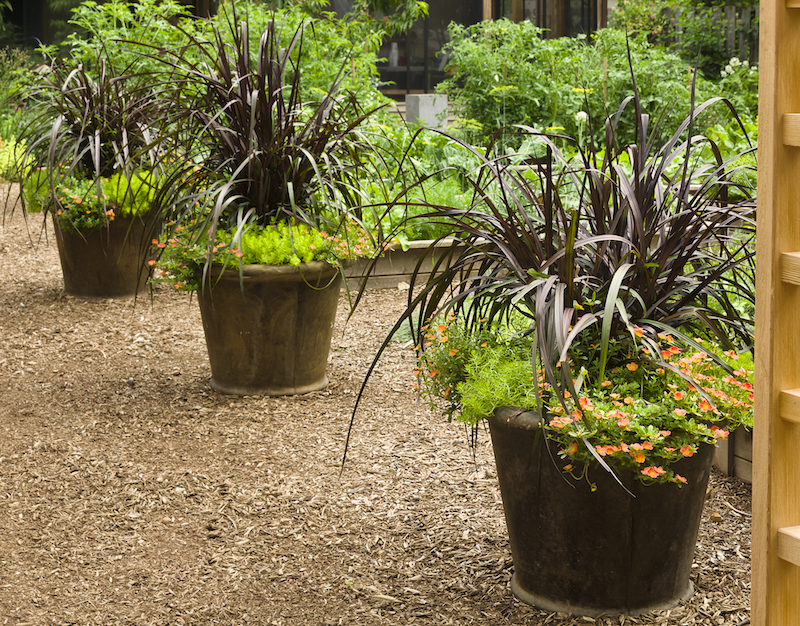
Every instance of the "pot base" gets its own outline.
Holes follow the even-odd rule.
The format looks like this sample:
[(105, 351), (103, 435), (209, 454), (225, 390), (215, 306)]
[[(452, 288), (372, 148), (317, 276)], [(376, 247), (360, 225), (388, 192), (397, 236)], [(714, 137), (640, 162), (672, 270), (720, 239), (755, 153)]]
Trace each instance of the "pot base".
[(278, 396), (293, 395), (302, 395), (323, 389), (328, 385), (328, 379), (326, 375), (322, 380), (309, 385), (290, 387), (251, 387), (234, 385), (230, 385), (216, 381), (213, 377), (210, 380), (210, 385), (214, 391), (227, 395), (247, 396), (252, 395)]
[(689, 582), (687, 590), (673, 601), (661, 603), (635, 609), (630, 609), (621, 607), (600, 609), (561, 602), (543, 597), (527, 591), (519, 586), (516, 572), (511, 578), (511, 590), (515, 597), (522, 602), (546, 611), (577, 615), (595, 618), (604, 615), (615, 615), (624, 614), (628, 616), (635, 617), (646, 613), (673, 608), (681, 602), (690, 599), (694, 593), (694, 584)]

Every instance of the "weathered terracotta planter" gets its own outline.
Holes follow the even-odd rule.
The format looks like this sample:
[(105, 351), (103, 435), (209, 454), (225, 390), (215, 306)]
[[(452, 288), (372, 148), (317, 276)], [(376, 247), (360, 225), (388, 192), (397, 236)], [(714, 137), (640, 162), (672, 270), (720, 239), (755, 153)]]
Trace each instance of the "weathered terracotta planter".
[(151, 239), (159, 233), (154, 231), (152, 219), (118, 217), (105, 226), (85, 234), (60, 228), (58, 221), (54, 219), (54, 226), (66, 294), (86, 298), (122, 298), (135, 296), (146, 288), (149, 271), (147, 261), (151, 256)]
[(631, 471), (618, 471), (619, 478), (636, 497), (629, 495), (601, 468), (592, 469), (589, 478), (597, 487), (593, 492), (587, 479), (575, 480), (561, 470), (565, 462), (557, 457), (555, 448), (540, 435), (538, 415), (502, 407), (489, 421), (515, 572), (511, 584), (513, 593), (522, 601), (546, 610), (589, 616), (620, 614), (634, 615), (674, 606), (693, 594), (690, 572), (715, 447), (704, 444), (697, 454), (674, 465), (675, 470), (688, 479), (688, 485), (660, 484), (647, 486), (635, 479)]
[(325, 263), (315, 262), (296, 267), (251, 265), (244, 266), (242, 282), (237, 268), (211, 271), (211, 283), (198, 291), (201, 312), (212, 373), (211, 387), (222, 393), (240, 395), (283, 395), (308, 393), (327, 386), (326, 368), (339, 296), (341, 275), (338, 269)]

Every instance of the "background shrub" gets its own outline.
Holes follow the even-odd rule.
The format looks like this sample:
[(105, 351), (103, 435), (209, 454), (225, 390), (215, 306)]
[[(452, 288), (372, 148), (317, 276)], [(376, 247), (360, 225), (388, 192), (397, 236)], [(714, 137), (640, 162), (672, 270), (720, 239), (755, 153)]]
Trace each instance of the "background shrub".
[[(453, 75), (439, 86), (439, 91), (446, 93), (459, 115), (479, 123), (485, 142), (499, 128), (512, 124), (527, 124), (539, 130), (586, 138), (586, 113), (594, 125), (594, 139), (599, 142), (603, 133), (603, 122), (633, 90), (627, 50), (629, 42), (633, 67), (643, 109), (652, 116), (661, 118), (660, 128), (670, 133), (690, 110), (692, 84), (695, 79), (691, 66), (677, 56), (649, 43), (645, 34), (629, 36), (617, 29), (603, 29), (593, 34), (591, 41), (582, 36), (574, 38), (542, 39), (540, 29), (528, 22), (515, 24), (505, 19), (466, 27), (450, 24), (451, 42), (445, 47), (450, 55), (449, 68)], [(636, 120), (631, 112), (617, 129), (620, 142), (632, 142)], [(701, 101), (714, 92), (713, 86), (704, 79), (696, 77), (696, 100)], [(706, 123), (716, 123), (721, 120), (713, 119)]]

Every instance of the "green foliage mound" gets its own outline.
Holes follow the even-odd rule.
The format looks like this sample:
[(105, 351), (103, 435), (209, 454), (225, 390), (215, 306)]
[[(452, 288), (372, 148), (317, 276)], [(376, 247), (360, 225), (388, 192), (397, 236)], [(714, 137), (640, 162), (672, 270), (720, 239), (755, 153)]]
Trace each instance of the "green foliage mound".
[[(528, 22), (515, 24), (506, 19), (466, 27), (451, 23), (450, 29), (451, 41), (446, 47), (452, 76), (437, 87), (444, 92), (460, 116), (477, 122), (481, 131), (478, 138), (484, 143), (501, 127), (522, 123), (543, 132), (588, 138), (588, 119), (595, 125), (592, 129), (595, 141), (602, 144), (603, 122), (634, 91), (628, 61), (628, 44), (642, 108), (661, 121), (660, 128), (673, 128), (679, 124), (690, 106), (694, 76), (690, 66), (679, 57), (650, 44), (642, 34), (626, 38), (624, 31), (603, 29), (593, 34), (591, 40), (581, 36), (574, 38), (543, 39), (541, 29)], [(618, 127), (618, 139), (623, 144), (634, 141), (636, 118), (632, 112), (624, 117)], [(712, 85), (697, 76), (695, 99), (700, 102), (713, 92)], [(506, 136), (506, 141), (519, 144)]]

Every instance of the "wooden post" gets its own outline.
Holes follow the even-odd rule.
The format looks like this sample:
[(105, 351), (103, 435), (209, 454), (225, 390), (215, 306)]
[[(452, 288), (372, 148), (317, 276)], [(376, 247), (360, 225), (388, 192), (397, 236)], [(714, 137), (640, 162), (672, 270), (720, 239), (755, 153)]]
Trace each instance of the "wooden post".
[(512, 0), (512, 21), (515, 23), (520, 23), (523, 18), (523, 0)]
[(750, 38), (747, 34), (750, 28), (751, 8), (748, 6), (739, 8), (739, 16), (738, 23), (740, 23), (742, 27), (738, 35), (738, 56), (742, 59), (752, 60), (752, 56), (750, 52)]
[(729, 57), (735, 56), (735, 48), (736, 14), (736, 6), (726, 6), (724, 9), (724, 16), (726, 44), (725, 48), (728, 56)]
[(756, 371), (753, 446), (753, 503), (751, 625), (756, 626), (784, 626), (800, 623), (800, 534), (796, 528), (800, 523), (800, 413), (797, 409), (800, 398), (800, 308), (800, 274), (797, 270), (800, 247), (800, 74), (800, 0), (761, 0), (760, 49), (757, 260), (755, 365)]
[(493, 20), (493, 0), (483, 0), (483, 20)]
[(210, 5), (209, 0), (195, 0), (195, 16), (206, 18), (210, 17)]

